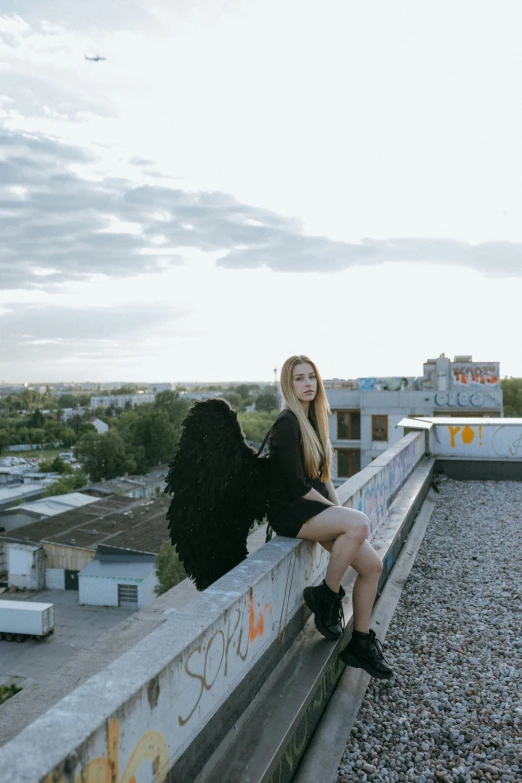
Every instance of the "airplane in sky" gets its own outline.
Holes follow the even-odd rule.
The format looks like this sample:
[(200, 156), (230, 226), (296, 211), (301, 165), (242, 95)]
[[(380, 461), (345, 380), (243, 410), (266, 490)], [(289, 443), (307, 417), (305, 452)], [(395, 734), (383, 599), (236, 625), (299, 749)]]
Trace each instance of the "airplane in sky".
[(97, 55), (94, 57), (90, 57), (86, 55), (85, 54), (85, 59), (89, 61), (93, 61), (95, 62), (102, 61), (106, 60), (106, 57), (102, 57), (98, 55)]

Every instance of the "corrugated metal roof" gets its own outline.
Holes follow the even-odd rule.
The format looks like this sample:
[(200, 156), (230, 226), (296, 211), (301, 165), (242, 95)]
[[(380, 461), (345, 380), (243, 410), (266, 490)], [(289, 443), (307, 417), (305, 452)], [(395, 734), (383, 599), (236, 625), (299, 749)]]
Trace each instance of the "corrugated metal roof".
[(43, 498), (29, 503), (22, 504), (16, 508), (22, 509), (27, 511), (36, 512), (45, 516), (53, 516), (57, 514), (62, 513), (73, 508), (78, 508), (99, 501), (99, 498), (76, 492), (77, 493), (71, 493)]
[(0, 534), (0, 540), (17, 541), (24, 543), (35, 543), (46, 542), (83, 549), (96, 550), (98, 544), (102, 543), (126, 551), (133, 551), (157, 554), (163, 542), (169, 538), (166, 514), (171, 499), (165, 496), (151, 500), (138, 500), (122, 496), (115, 495), (99, 499), (96, 503), (69, 511), (26, 525), (10, 532)]

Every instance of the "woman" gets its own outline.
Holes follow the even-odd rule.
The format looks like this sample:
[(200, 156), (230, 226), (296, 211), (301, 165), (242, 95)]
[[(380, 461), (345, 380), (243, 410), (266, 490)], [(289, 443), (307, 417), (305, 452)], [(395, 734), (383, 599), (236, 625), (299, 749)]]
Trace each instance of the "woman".
[(394, 673), (384, 660), (381, 646), (369, 624), (382, 566), (381, 560), (367, 539), (369, 532), (368, 518), (362, 513), (341, 506), (330, 478), (332, 452), (328, 432), (329, 405), (320, 375), (314, 363), (306, 356), (291, 356), (284, 364), (281, 373), (281, 387), (283, 398), (283, 409), (274, 423), (270, 437), (270, 479), (268, 519), (276, 534), (319, 542), (331, 555), (325, 578), (320, 586), (304, 588), (304, 600), (314, 614), (316, 627), (326, 639), (339, 639), (342, 634), (342, 599), (345, 594), (340, 582), (350, 564), (358, 574), (353, 590), (354, 631), (349, 644), (340, 655), (345, 664), (364, 669), (378, 679), (389, 679)]

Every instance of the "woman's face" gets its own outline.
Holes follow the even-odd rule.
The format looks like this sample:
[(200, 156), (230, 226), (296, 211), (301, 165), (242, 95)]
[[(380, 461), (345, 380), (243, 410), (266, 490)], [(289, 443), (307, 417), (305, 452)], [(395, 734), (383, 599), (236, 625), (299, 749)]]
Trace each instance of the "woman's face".
[(298, 398), (302, 402), (311, 402), (315, 397), (317, 390), (317, 379), (312, 365), (308, 363), (297, 364), (293, 369), (292, 378), (293, 388)]

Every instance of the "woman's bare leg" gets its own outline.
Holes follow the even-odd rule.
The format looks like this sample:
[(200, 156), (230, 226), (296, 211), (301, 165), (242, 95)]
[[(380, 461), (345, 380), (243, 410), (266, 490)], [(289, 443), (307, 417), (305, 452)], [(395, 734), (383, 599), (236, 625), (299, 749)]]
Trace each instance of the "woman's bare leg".
[(340, 506), (330, 506), (303, 524), (297, 536), (298, 538), (320, 542), (330, 542), (334, 539), (331, 549), (331, 555), (325, 578), (325, 582), (332, 591), (338, 594), (342, 579), (348, 567), (353, 561), (367, 537), (369, 530), (368, 518), (363, 513)]
[(382, 571), (382, 561), (369, 542), (365, 541), (351, 564), (358, 574), (354, 585), (352, 597), (354, 624), (354, 629), (363, 633), (369, 633), (370, 621), (380, 576)]

